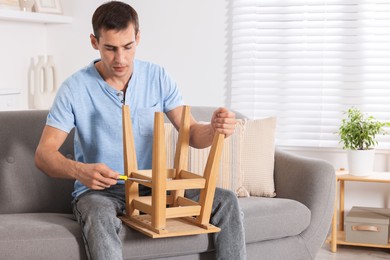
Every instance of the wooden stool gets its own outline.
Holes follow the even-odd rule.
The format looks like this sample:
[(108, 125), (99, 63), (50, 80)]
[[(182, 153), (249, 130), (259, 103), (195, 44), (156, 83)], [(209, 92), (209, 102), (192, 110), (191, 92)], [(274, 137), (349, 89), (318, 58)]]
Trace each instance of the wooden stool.
[[(167, 169), (164, 127), (164, 114), (160, 112), (155, 112), (152, 160), (152, 170), (137, 170), (137, 164), (129, 107), (123, 105), (124, 164), (127, 180), (125, 181), (126, 215), (120, 217), (125, 224), (153, 238), (180, 236), (219, 232), (219, 228), (214, 226), (209, 223), (219, 167), (224, 135), (216, 132), (203, 176), (187, 171), (190, 129), (190, 110), (188, 106), (184, 106), (176, 149), (173, 169)], [(186, 189), (200, 189), (200, 197), (198, 202), (185, 198), (184, 193)], [(138, 189), (139, 184), (152, 188), (152, 196), (139, 196)], [(166, 195), (169, 190), (171, 195)]]

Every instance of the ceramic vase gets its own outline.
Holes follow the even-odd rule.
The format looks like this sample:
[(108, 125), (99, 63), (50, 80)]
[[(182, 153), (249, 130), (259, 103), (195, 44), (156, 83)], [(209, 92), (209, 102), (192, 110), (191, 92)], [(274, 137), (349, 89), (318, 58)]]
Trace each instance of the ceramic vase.
[(35, 1), (33, 0), (19, 0), (19, 5), (21, 10), (25, 12), (32, 12), (32, 9)]
[(56, 88), (56, 80), (56, 68), (53, 61), (53, 57), (52, 55), (48, 55), (47, 57), (47, 61), (44, 65), (44, 75), (45, 73), (44, 82), (46, 92), (53, 93), (55, 92)]
[(33, 59), (29, 71), (29, 103), (31, 104), (30, 108), (39, 109), (49, 109), (54, 99), (57, 88), (56, 80), (57, 76), (56, 68), (53, 61), (53, 58), (50, 54), (47, 58), (47, 61), (45, 61), (45, 57), (43, 55), (39, 55), (37, 64), (33, 64)]
[(34, 108), (34, 85), (35, 83), (34, 79), (35, 69), (35, 61), (34, 57), (31, 57), (30, 64), (28, 70), (28, 107), (30, 108)]

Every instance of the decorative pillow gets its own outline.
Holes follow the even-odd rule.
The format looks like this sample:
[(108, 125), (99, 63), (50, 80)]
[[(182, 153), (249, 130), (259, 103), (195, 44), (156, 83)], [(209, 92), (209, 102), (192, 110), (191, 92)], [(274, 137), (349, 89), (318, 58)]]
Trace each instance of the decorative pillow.
[(276, 119), (277, 118), (271, 117), (270, 118), (255, 120), (248, 120), (243, 122), (243, 136), (241, 148), (241, 173), (243, 176), (243, 181), (242, 186), (249, 191), (250, 195), (256, 196), (273, 197), (275, 196), (274, 178), (274, 163), (275, 141)]
[[(275, 145), (274, 147), (276, 119), (272, 117), (270, 118), (251, 120), (237, 120), (234, 133), (230, 137), (225, 139), (221, 158), (220, 171), (217, 183), (218, 187), (230, 190), (236, 193), (240, 197), (254, 196), (275, 197), (275, 193), (273, 172), (274, 168), (274, 157)], [(188, 167), (190, 172), (199, 174), (203, 174), (210, 148), (200, 149), (196, 149), (191, 147), (189, 153), (189, 162)], [(167, 148), (167, 159), (169, 163), (168, 167), (173, 167), (174, 156), (176, 147), (177, 136), (177, 132), (172, 124), (167, 123), (165, 126), (165, 133)]]

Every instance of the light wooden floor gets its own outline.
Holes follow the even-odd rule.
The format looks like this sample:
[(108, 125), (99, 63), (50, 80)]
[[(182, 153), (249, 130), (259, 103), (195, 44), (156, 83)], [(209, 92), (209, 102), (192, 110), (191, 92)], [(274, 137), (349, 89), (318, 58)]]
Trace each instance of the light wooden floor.
[(325, 243), (317, 255), (315, 260), (381, 260), (386, 259), (390, 260), (390, 249), (381, 249), (364, 247), (344, 246), (337, 246), (337, 253), (331, 253), (329, 245)]

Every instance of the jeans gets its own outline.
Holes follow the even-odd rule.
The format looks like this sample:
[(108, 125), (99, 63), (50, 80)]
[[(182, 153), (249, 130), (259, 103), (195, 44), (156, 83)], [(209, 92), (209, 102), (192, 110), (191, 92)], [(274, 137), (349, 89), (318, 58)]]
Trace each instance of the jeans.
[[(89, 190), (73, 200), (73, 211), (75, 216), (82, 228), (82, 233), (88, 258), (93, 260), (104, 259), (114, 260), (123, 258), (121, 241), (118, 235), (122, 227), (122, 221), (116, 216), (124, 214), (125, 208), (125, 198), (124, 185), (119, 184), (101, 191)], [(243, 215), (239, 207), (238, 200), (233, 192), (217, 188), (215, 194), (210, 223), (222, 229), (213, 235), (217, 259), (226, 260), (235, 260), (246, 259), (246, 255), (245, 240), (243, 222)], [(197, 201), (199, 193), (199, 190), (188, 190), (185, 196)], [(141, 195), (145, 195), (145, 190), (143, 193), (140, 188)]]

